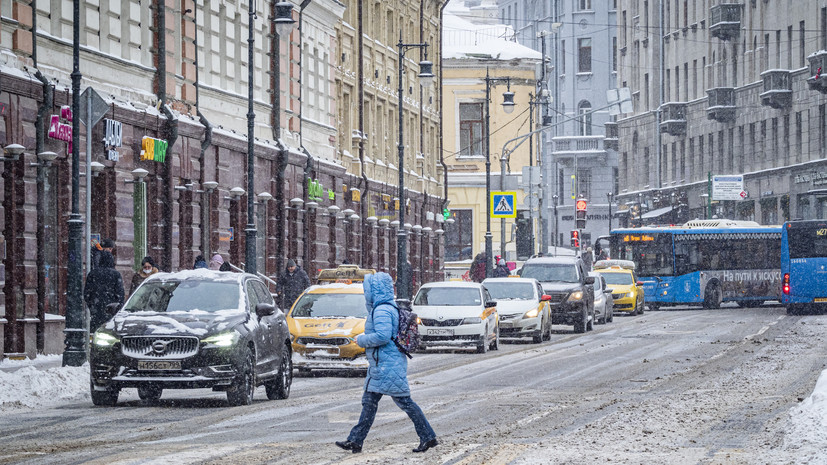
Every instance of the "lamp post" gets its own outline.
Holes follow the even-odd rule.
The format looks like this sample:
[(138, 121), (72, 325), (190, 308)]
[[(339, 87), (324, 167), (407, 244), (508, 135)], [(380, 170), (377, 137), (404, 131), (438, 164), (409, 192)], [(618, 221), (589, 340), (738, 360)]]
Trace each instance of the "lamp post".
[(71, 74), (72, 86), (72, 175), (71, 212), (68, 222), (69, 235), (68, 242), (67, 299), (65, 348), (62, 361), (63, 366), (81, 366), (86, 360), (84, 337), (86, 333), (82, 297), (82, 248), (83, 221), (79, 212), (79, 176), (80, 122), (79, 118), (80, 110), (80, 87), (82, 76), (79, 69), (80, 23), (80, 0), (73, 0), (73, 70)]
[(510, 114), (514, 109), (514, 93), (510, 91), (510, 77), (490, 77), (488, 69), (486, 69), (485, 86), (485, 121), (486, 169), (486, 224), (485, 245), (486, 259), (485, 274), (486, 278), (491, 276), (492, 271), (491, 267), (493, 255), (493, 238), (491, 230), (491, 181), (490, 170), (491, 166), (490, 155), (490, 95), (491, 87), (497, 83), (503, 81), (507, 83), (508, 89), (503, 95), (503, 108), (505, 113)]
[[(432, 69), (433, 63), (427, 60), (427, 42), (411, 44), (403, 43), (401, 33), (398, 45), (398, 158), (398, 167), (399, 173), (398, 187), (399, 209), (399, 225), (405, 225), (405, 218), (406, 200), (404, 186), (404, 156), (403, 133), (403, 71), (404, 67), (403, 62), (406, 50), (415, 48), (424, 49), (426, 60), (420, 61), (420, 71), (419, 76), (421, 85), (426, 87), (431, 85), (434, 77)], [(410, 278), (407, 274), (410, 268), (407, 264), (407, 231), (402, 227), (398, 227), (397, 232), (397, 295), (399, 299), (409, 300), (411, 297)]]
[(554, 218), (554, 234), (553, 243), (555, 247), (555, 255), (556, 253), (556, 248), (558, 245), (557, 241), (558, 239), (558, 223), (557, 208), (559, 196), (555, 193), (552, 197), (553, 204)]
[(611, 233), (612, 225), (612, 205), (613, 193), (611, 192), (607, 192), (608, 208), (608, 219), (609, 233)]

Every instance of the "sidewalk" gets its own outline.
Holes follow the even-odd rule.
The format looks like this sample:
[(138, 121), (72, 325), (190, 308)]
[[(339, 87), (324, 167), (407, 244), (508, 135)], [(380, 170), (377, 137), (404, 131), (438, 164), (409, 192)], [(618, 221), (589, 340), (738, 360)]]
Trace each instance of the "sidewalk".
[(39, 370), (46, 370), (50, 368), (61, 367), (62, 365), (62, 355), (40, 355), (33, 359), (16, 360), (8, 359), (0, 360), (0, 371), (8, 373), (12, 373), (22, 368), (32, 366)]

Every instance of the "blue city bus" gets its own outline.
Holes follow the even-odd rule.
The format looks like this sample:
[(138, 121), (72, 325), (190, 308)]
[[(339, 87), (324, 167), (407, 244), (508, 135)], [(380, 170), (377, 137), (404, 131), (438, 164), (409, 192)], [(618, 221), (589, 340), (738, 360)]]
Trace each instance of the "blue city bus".
[(807, 310), (816, 310), (823, 311), (827, 306), (827, 220), (803, 220), (787, 222), (782, 226), (781, 253), (782, 293), (782, 304), (786, 306), (788, 314), (797, 314)]
[(639, 278), (644, 284), (645, 303), (652, 309), (667, 305), (702, 305), (706, 308), (718, 308), (722, 302), (733, 301), (744, 307), (761, 305), (766, 300), (781, 300), (781, 274), (779, 266), (781, 243), (781, 226), (762, 226), (752, 221), (714, 220), (694, 220), (678, 226), (613, 229), (610, 235), (611, 258), (635, 261)]

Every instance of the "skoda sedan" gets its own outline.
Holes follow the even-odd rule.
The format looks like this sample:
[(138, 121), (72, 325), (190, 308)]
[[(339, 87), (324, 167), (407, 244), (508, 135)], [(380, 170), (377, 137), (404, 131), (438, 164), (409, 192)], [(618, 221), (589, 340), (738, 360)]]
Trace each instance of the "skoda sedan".
[(485, 287), (479, 283), (453, 282), (436, 282), (424, 284), (417, 293), (412, 304), (412, 309), (419, 319), (419, 331), (421, 338), (421, 349), (436, 346), (467, 347), (476, 348), (477, 353), (485, 353), (489, 348), (495, 350), (499, 349), (499, 329), (497, 309), (497, 302), (493, 300)]
[(200, 269), (169, 273), (159, 273), (147, 278), (112, 319), (93, 334), (90, 357), (92, 402), (96, 405), (115, 405), (122, 388), (137, 388), (140, 399), (151, 401), (159, 399), (165, 389), (211, 388), (216, 391), (225, 391), (231, 406), (251, 404), (256, 385), (264, 384), (268, 399), (288, 398), (292, 381), (291, 343), (285, 316), (276, 306), (268, 289), (258, 277), (242, 273), (220, 272)]

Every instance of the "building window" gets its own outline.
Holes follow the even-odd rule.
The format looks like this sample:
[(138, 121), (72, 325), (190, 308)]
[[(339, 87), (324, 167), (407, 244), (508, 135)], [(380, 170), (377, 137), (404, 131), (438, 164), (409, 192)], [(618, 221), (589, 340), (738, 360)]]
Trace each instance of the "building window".
[(796, 112), (795, 128), (796, 134), (796, 138), (794, 160), (796, 162), (801, 162), (802, 144), (802, 112)]
[(613, 72), (617, 72), (617, 37), (612, 37), (612, 70)]
[(445, 235), (446, 239), (445, 248), (445, 261), (452, 261), (465, 260), (473, 258), (473, 219), (472, 210), (451, 210), (451, 216), (454, 220), (453, 224), (445, 223)]
[(585, 168), (581, 168), (577, 170), (577, 194), (578, 198), (582, 198), (589, 199), (591, 194), (592, 183), (591, 174), (591, 169)]
[(591, 43), (591, 38), (580, 38), (578, 41), (578, 73), (588, 73), (592, 72)]
[(578, 0), (578, 9), (582, 11), (583, 10), (591, 10), (591, 0)]
[(580, 136), (588, 136), (592, 135), (592, 114), (591, 112), (592, 108), (591, 104), (587, 101), (583, 101), (579, 104), (578, 111), (578, 132)]
[(459, 122), (460, 144), (459, 156), (483, 156), (482, 146), (483, 134), (483, 118), (482, 103), (459, 103)]

